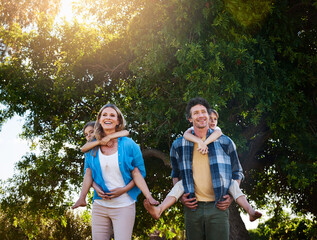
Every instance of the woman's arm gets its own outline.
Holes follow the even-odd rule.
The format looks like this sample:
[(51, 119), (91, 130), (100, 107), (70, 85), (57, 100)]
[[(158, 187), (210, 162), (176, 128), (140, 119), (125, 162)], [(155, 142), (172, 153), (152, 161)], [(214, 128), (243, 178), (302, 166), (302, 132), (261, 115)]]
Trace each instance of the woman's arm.
[(99, 185), (93, 181), (92, 186), (96, 191), (98, 195), (99, 196), (103, 199), (110, 199), (107, 195)]

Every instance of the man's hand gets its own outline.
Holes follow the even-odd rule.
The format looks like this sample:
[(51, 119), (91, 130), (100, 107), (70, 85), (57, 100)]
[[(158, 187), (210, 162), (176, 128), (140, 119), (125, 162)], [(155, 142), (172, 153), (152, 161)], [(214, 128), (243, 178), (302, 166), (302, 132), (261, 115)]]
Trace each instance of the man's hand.
[(189, 193), (185, 193), (187, 194), (183, 194), (181, 198), (181, 200), (182, 204), (191, 209), (196, 209), (198, 205), (197, 203), (198, 203), (196, 199), (197, 198), (187, 198), (189, 195)]
[(232, 199), (231, 195), (226, 195), (222, 197), (226, 200), (217, 203), (217, 208), (224, 211), (225, 210), (229, 207), (233, 200), (233, 197)]

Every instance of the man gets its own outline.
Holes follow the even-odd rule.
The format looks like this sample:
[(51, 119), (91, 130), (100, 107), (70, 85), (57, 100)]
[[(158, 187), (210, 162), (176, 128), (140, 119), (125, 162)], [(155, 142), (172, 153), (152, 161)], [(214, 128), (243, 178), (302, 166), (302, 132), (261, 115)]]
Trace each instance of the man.
[[(170, 154), (172, 166), (172, 171), (173, 183), (178, 179), (182, 179), (185, 193), (182, 197), (182, 201), (184, 205), (185, 223), (186, 234), (188, 240), (201, 240), (199, 239), (214, 240), (229, 240), (229, 212), (228, 208), (232, 201), (232, 197), (227, 193), (232, 179), (240, 181), (243, 177), (242, 169), (239, 161), (234, 143), (229, 137), (222, 135), (218, 140), (208, 145), (208, 155), (199, 153), (196, 146), (182, 137), (175, 140), (172, 146)], [(208, 126), (211, 109), (207, 101), (202, 98), (194, 98), (189, 101), (186, 108), (186, 114), (188, 119), (193, 125), (193, 133), (204, 140), (213, 132)]]

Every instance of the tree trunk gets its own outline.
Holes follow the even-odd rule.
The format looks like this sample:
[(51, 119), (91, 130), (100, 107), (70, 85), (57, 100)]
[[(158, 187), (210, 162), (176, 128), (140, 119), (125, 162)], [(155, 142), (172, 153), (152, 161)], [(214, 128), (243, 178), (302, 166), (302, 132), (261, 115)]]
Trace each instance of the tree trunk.
[(250, 238), (247, 230), (244, 223), (241, 218), (240, 214), (237, 207), (235, 203), (233, 202), (229, 208), (229, 212), (230, 230), (230, 240), (249, 240)]

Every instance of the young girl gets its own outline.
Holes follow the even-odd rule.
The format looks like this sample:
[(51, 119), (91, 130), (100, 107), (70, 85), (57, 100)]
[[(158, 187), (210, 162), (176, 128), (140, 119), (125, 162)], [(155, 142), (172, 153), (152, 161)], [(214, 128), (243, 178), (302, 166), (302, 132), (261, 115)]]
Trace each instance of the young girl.
[[(95, 123), (96, 122), (92, 121), (87, 123), (84, 127), (83, 131), (87, 142), (81, 149), (82, 152), (86, 152), (95, 147), (99, 145), (105, 145), (109, 147), (113, 146), (113, 141), (110, 140), (121, 137), (128, 136), (129, 132), (126, 130), (119, 131), (106, 136), (100, 140), (95, 140), (94, 129)], [(91, 186), (94, 188), (100, 197), (105, 197), (106, 195), (100, 186), (93, 181), (92, 176), (91, 169), (87, 168), (85, 173), (81, 192), (79, 198), (76, 202), (71, 208), (74, 209), (79, 207), (83, 207), (87, 205), (86, 201), (86, 197), (88, 193)], [(152, 197), (150, 192), (145, 181), (138, 168), (134, 168), (134, 169), (131, 173), (134, 181), (146, 198), (150, 203), (150, 204), (157, 205), (159, 202)]]
[[(202, 154), (208, 154), (208, 149), (207, 145), (216, 140), (222, 135), (221, 129), (217, 126), (219, 115), (215, 110), (212, 110), (210, 117), (209, 126), (214, 132), (204, 141), (197, 137), (192, 134), (192, 128), (190, 128), (185, 132), (184, 137), (187, 140), (198, 144), (198, 151)], [(144, 200), (144, 206), (154, 219), (158, 219), (164, 211), (170, 207), (184, 194), (184, 190), (183, 186), (182, 181), (178, 181), (174, 186), (170, 192), (164, 200), (159, 206), (154, 206), (150, 204), (147, 200)], [(246, 199), (245, 195), (240, 190), (238, 182), (234, 180), (231, 180), (231, 184), (229, 189), (229, 193), (233, 196), (234, 200), (243, 208), (244, 208), (249, 215), (250, 222), (254, 221), (262, 216), (262, 213), (254, 210), (250, 205)]]

